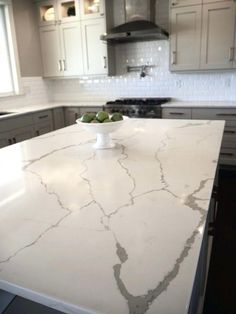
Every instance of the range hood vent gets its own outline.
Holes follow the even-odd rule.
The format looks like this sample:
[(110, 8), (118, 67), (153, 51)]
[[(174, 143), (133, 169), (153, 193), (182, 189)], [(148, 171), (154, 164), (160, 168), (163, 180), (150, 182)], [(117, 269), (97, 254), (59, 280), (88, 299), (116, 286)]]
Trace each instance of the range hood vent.
[(149, 0), (145, 1), (141, 0), (125, 0), (125, 17), (126, 23), (117, 26), (111, 29), (108, 33), (101, 36), (101, 39), (113, 43), (128, 42), (132, 42), (152, 40), (159, 40), (168, 39), (169, 33), (165, 30), (159, 26), (154, 23), (155, 17), (155, 2), (157, 1)]

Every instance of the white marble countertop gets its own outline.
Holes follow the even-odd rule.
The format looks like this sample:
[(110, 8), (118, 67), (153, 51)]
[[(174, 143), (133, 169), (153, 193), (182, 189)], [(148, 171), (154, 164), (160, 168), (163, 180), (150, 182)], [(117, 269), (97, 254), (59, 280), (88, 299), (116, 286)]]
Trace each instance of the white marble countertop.
[(117, 144), (114, 149), (95, 151), (92, 147), (95, 137), (77, 125), (68, 127), (0, 150), (0, 288), (65, 312), (81, 314), (90, 313), (123, 314), (127, 313), (146, 314), (183, 314), (187, 312), (192, 290), (218, 158), (224, 125), (223, 121), (167, 120), (130, 119), (124, 126), (112, 135)]
[(168, 103), (162, 105), (162, 108), (179, 108), (177, 107), (184, 108), (236, 108), (236, 101), (172, 101)]

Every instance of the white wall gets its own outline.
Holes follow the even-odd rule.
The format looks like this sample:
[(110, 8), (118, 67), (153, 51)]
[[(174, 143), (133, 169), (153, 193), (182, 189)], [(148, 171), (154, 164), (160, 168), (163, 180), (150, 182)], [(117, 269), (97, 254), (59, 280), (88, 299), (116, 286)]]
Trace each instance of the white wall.
[[(153, 41), (151, 42), (146, 42), (125, 44), (117, 46), (117, 69), (119, 69), (119, 75), (114, 77), (99, 77), (68, 80), (59, 80), (49, 81), (49, 85), (52, 99), (56, 101), (75, 101), (79, 99), (85, 100), (88, 99), (105, 100), (114, 99), (118, 97), (145, 97), (168, 96), (183, 100), (236, 100), (236, 71), (220, 72), (193, 73), (177, 74), (169, 72), (169, 41)], [(126, 68), (127, 65), (139, 65), (149, 63), (156, 66), (151, 69), (147, 78), (139, 79), (139, 73), (127, 73)]]

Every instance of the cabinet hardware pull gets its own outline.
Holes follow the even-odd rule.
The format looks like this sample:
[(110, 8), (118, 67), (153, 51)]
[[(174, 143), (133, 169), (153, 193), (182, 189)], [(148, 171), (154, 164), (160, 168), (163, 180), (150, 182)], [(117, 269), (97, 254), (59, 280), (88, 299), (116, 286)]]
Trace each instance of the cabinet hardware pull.
[(38, 130), (36, 132), (36, 136), (39, 136), (40, 134)]
[(58, 68), (61, 73), (62, 70), (62, 61), (60, 59), (58, 62)]
[(235, 134), (236, 132), (236, 131), (226, 130), (223, 132), (226, 134)]
[(232, 157), (235, 155), (232, 153), (220, 153), (221, 156), (225, 156)]
[(63, 66), (63, 71), (67, 71), (67, 68), (66, 61), (67, 60), (63, 59), (63, 64), (64, 68)]
[(13, 137), (13, 143), (16, 143), (16, 139), (17, 138)]
[(184, 115), (184, 113), (180, 112), (171, 112), (168, 114), (173, 115)]
[(104, 63), (104, 69), (108, 68), (107, 67), (107, 60), (106, 56), (103, 57)]
[(48, 117), (48, 115), (42, 115), (44, 116), (39, 116), (39, 119), (43, 119)]
[(176, 64), (176, 58), (177, 52), (176, 51), (172, 51), (171, 60), (171, 64), (174, 65)]
[(12, 144), (12, 140), (10, 139), (8, 139), (8, 144), (11, 145)]
[(218, 113), (220, 114), (216, 114), (216, 116), (236, 116), (236, 113), (228, 113), (230, 114), (224, 113)]
[(172, 6), (174, 6), (178, 4), (178, 1), (172, 1)]
[(234, 61), (234, 47), (230, 47), (229, 52), (229, 60), (230, 62)]

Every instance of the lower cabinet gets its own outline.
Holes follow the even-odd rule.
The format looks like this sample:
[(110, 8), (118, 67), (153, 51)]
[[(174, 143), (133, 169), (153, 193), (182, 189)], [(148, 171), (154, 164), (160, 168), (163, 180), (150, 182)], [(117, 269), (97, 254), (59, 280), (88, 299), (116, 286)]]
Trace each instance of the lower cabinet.
[(34, 137), (34, 130), (33, 126), (27, 126), (22, 128), (13, 130), (11, 133), (12, 144), (20, 142), (31, 138)]
[(11, 144), (12, 144), (11, 136), (10, 132), (2, 132), (4, 133), (0, 133), (0, 148), (2, 148)]
[(56, 130), (64, 127), (65, 126), (64, 109), (65, 108), (57, 108), (53, 110), (53, 118), (54, 130)]
[(65, 122), (66, 126), (68, 126), (74, 124), (75, 124), (76, 120), (80, 117), (80, 109), (77, 107), (69, 107), (65, 109)]

